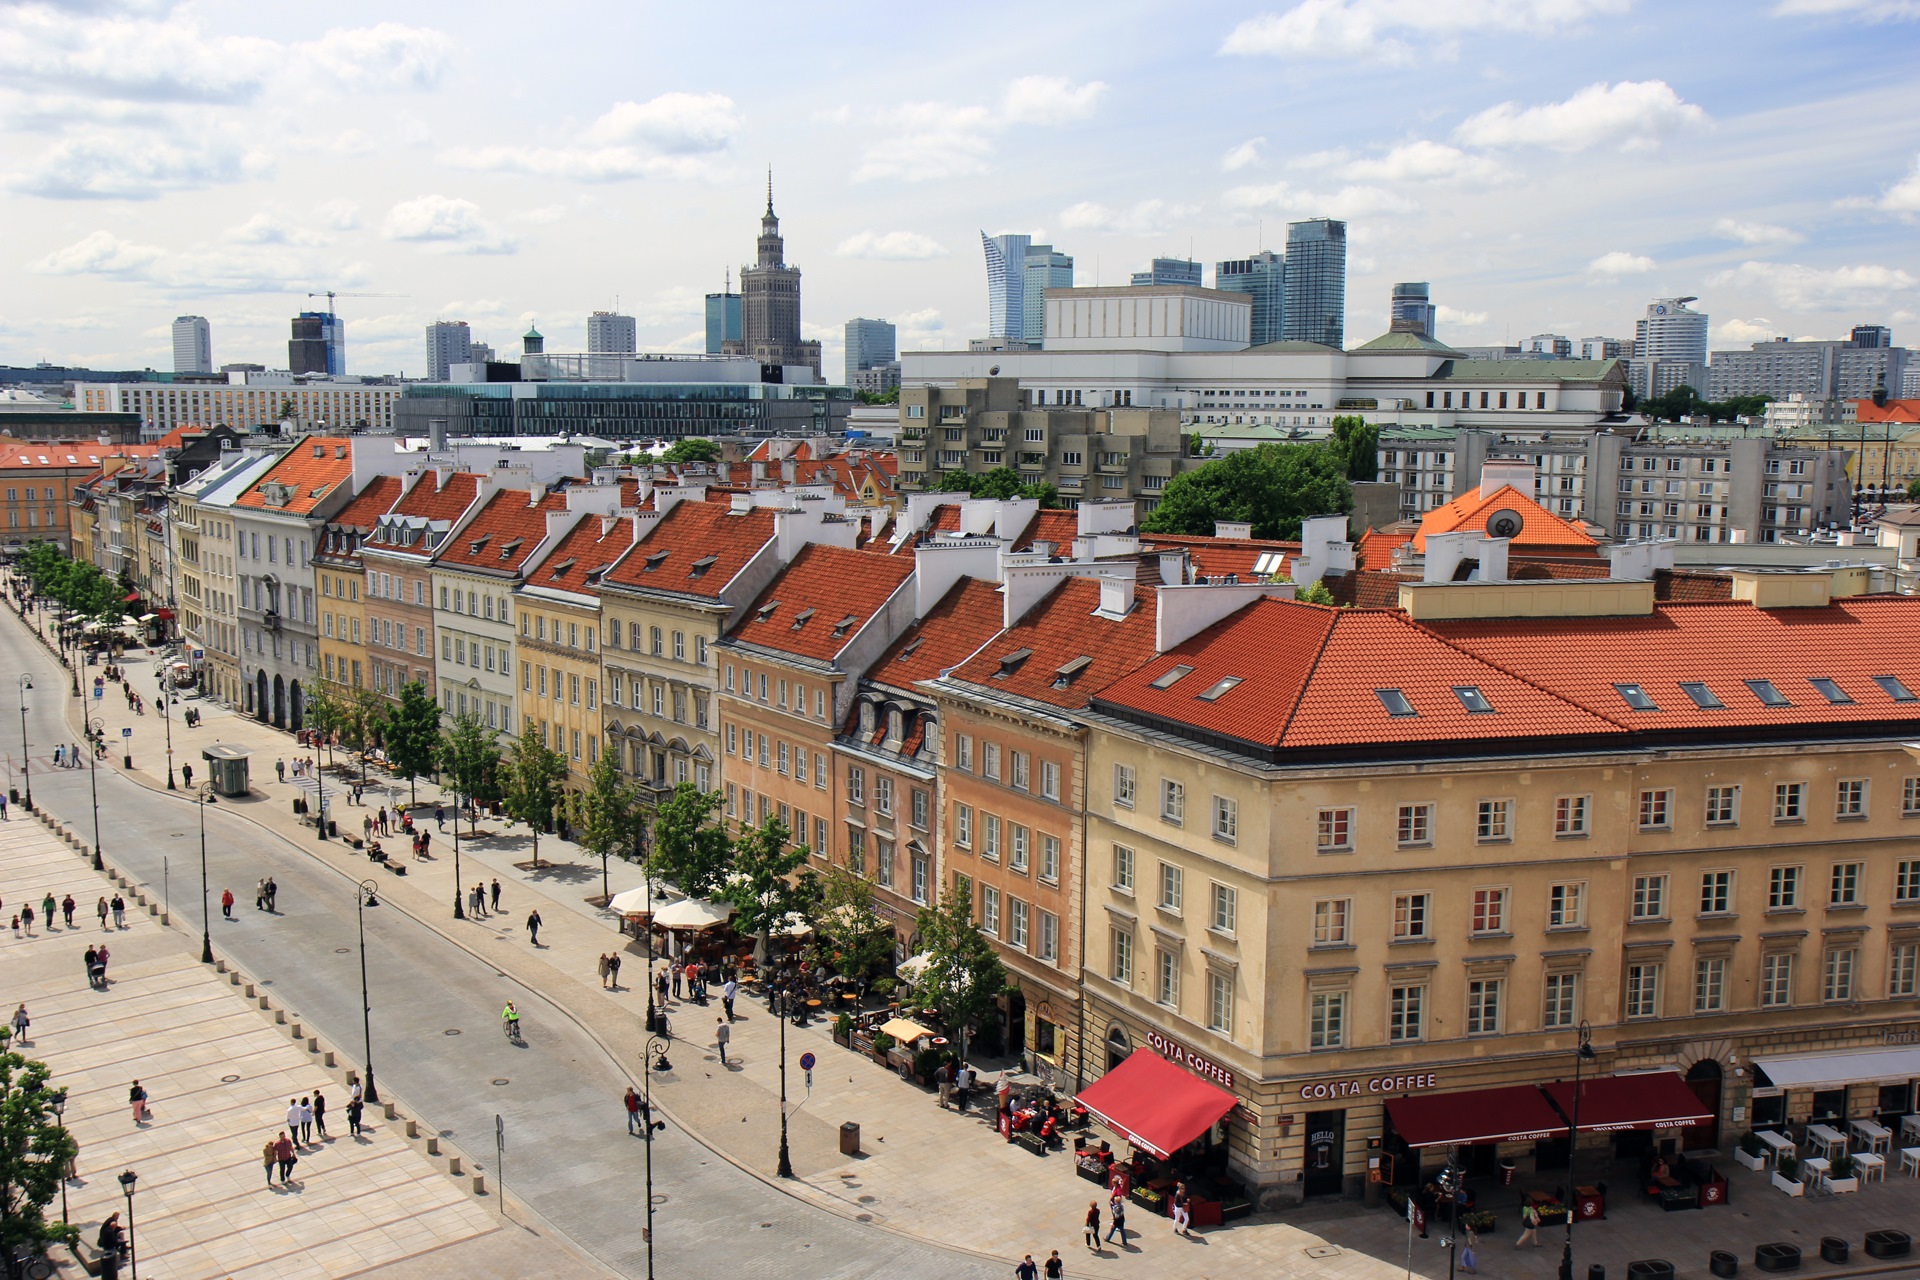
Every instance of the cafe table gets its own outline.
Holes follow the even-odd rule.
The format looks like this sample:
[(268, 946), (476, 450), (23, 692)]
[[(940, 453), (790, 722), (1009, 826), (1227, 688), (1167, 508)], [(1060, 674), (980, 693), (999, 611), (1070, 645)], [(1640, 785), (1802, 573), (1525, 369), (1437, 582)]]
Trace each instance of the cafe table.
[(1901, 1137), (1903, 1144), (1909, 1141), (1920, 1142), (1920, 1113), (1904, 1115), (1900, 1121)]
[(1811, 1186), (1816, 1189), (1824, 1189), (1832, 1163), (1829, 1159), (1821, 1157), (1808, 1157), (1803, 1163), (1803, 1167), (1811, 1176)]
[(1819, 1150), (1822, 1157), (1830, 1160), (1835, 1156), (1845, 1152), (1847, 1139), (1843, 1134), (1826, 1124), (1808, 1124), (1806, 1129), (1808, 1145)]
[(1788, 1137), (1775, 1131), (1763, 1130), (1754, 1134), (1768, 1149), (1768, 1154), (1776, 1164), (1781, 1156), (1795, 1154), (1798, 1146)]
[(1882, 1154), (1891, 1146), (1892, 1131), (1872, 1120), (1861, 1119), (1852, 1121), (1849, 1125), (1849, 1131), (1865, 1145), (1870, 1153)]
[(1885, 1168), (1885, 1158), (1879, 1155), (1868, 1153), (1855, 1154), (1853, 1159), (1857, 1174), (1862, 1182), (1878, 1180), (1884, 1182)]

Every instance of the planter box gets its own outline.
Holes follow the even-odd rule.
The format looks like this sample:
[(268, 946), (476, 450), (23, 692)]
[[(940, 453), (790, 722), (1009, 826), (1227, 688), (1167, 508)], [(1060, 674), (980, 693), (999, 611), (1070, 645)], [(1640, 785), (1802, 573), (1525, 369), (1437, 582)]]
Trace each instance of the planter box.
[(1768, 1168), (1768, 1161), (1765, 1155), (1757, 1156), (1750, 1155), (1743, 1150), (1736, 1148), (1734, 1152), (1734, 1157), (1739, 1164), (1751, 1170), (1760, 1171)]
[(1797, 1270), (1801, 1261), (1800, 1247), (1789, 1243), (1777, 1242), (1756, 1246), (1753, 1262), (1758, 1270), (1769, 1272), (1783, 1272)]
[(1888, 1229), (1867, 1232), (1863, 1246), (1867, 1255), (1875, 1259), (1905, 1257), (1911, 1253), (1911, 1238), (1906, 1232)]
[(1128, 1200), (1157, 1216), (1165, 1216), (1167, 1211), (1167, 1200), (1164, 1195), (1145, 1187), (1135, 1187), (1129, 1191)]
[(1036, 1133), (1029, 1131), (1023, 1131), (1014, 1135), (1016, 1143), (1038, 1156), (1046, 1156), (1047, 1148), (1043, 1139)]
[(1803, 1183), (1788, 1179), (1776, 1172), (1770, 1175), (1771, 1184), (1791, 1197), (1800, 1197), (1804, 1195), (1805, 1188)]
[(1857, 1177), (1847, 1178), (1829, 1178), (1825, 1184), (1831, 1193), (1836, 1194), (1854, 1193), (1858, 1191), (1859, 1181)]

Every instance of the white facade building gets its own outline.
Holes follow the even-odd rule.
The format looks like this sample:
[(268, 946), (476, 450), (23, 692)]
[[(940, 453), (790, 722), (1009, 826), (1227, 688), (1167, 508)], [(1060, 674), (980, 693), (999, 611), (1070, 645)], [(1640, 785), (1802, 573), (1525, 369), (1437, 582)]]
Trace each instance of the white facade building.
[(464, 321), (436, 321), (426, 326), (427, 379), (436, 382), (447, 382), (451, 367), (473, 361), (470, 325)]
[(202, 316), (179, 316), (172, 325), (173, 368), (175, 373), (209, 373), (213, 371), (210, 336), (210, 323)]
[(391, 430), (393, 410), (403, 388), (397, 383), (369, 383), (351, 379), (329, 380), (235, 373), (228, 384), (162, 383), (80, 383), (75, 385), (75, 406), (81, 410), (138, 413), (144, 428), (158, 436), (181, 426), (230, 426), (242, 431), (282, 421), (284, 412), (290, 409), (296, 430), (322, 426), (342, 430), (358, 429)]
[(1248, 295), (1187, 285), (1054, 289), (1046, 291), (1044, 348), (1051, 352), (1134, 350), (1157, 351), (1234, 351), (1249, 346), (1252, 302)]
[(1635, 351), (1629, 374), (1636, 394), (1645, 397), (1659, 396), (1682, 385), (1688, 385), (1704, 396), (1707, 390), (1709, 317), (1686, 306), (1695, 296), (1657, 299), (1648, 305), (1644, 318), (1636, 322)]

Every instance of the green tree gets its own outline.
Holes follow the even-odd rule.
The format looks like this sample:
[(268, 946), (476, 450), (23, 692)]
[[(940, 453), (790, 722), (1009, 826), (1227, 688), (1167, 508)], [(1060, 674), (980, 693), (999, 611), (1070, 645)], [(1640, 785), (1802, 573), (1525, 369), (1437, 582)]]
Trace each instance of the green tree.
[(615, 751), (602, 752), (589, 772), (587, 788), (579, 798), (577, 827), (581, 844), (601, 859), (603, 874), (603, 898), (609, 896), (608, 863), (609, 856), (624, 856), (631, 843), (638, 819), (640, 803), (638, 790), (627, 783), (617, 768)]
[(1212, 534), (1216, 521), (1251, 521), (1253, 537), (1265, 539), (1298, 539), (1304, 517), (1350, 512), (1353, 495), (1341, 459), (1319, 444), (1264, 444), (1249, 450), (1238, 451), (1173, 478), (1166, 486), (1159, 506), (1141, 524), (1141, 531), (1202, 536)]
[(1332, 432), (1327, 445), (1340, 459), (1347, 479), (1351, 481), (1370, 481), (1377, 478), (1379, 430), (1359, 415), (1338, 415), (1332, 421)]
[(1319, 605), (1334, 606), (1338, 603), (1323, 580), (1316, 580), (1306, 586), (1297, 589), (1295, 599), (1300, 602)]
[(386, 721), (385, 739), (388, 767), (409, 782), (411, 804), (417, 802), (417, 778), (433, 769), (440, 738), (441, 709), (419, 680), (402, 685), (399, 704), (390, 713)]
[(1907, 489), (1907, 495), (1909, 498), (1920, 499), (1920, 477), (1909, 482)]
[(1034, 482), (1021, 485), (1017, 495), (1020, 498), (1037, 500), (1042, 509), (1061, 509), (1065, 506), (1056, 485), (1050, 482)]
[(528, 718), (524, 729), (505, 758), (505, 804), (513, 817), (528, 824), (533, 835), (532, 860), (535, 869), (540, 866), (538, 847), (539, 836), (551, 820), (559, 797), (559, 784), (566, 772), (566, 760), (560, 753), (546, 747), (537, 724)]
[(892, 933), (877, 911), (874, 885), (844, 865), (829, 865), (817, 878), (819, 903), (815, 918), (816, 936), (813, 950), (816, 963), (831, 966), (836, 972), (864, 983), (874, 969), (893, 953)]
[(772, 929), (783, 926), (790, 913), (808, 917), (817, 899), (812, 872), (803, 870), (809, 853), (804, 845), (792, 845), (790, 828), (776, 814), (757, 827), (749, 827), (734, 838), (732, 864), (720, 886), (718, 895), (737, 909), (733, 926), (738, 933), (758, 938), (761, 954), (765, 956)]
[(718, 461), (721, 456), (721, 448), (714, 440), (704, 438), (689, 437), (676, 440), (660, 455), (658, 461), (665, 464), (701, 463)]
[(976, 477), (976, 482), (970, 491), (974, 498), (1005, 500), (1019, 496), (1022, 484), (1019, 474), (1010, 467), (1001, 466)]
[(76, 1239), (79, 1233), (64, 1221), (49, 1221), (45, 1213), (60, 1193), (60, 1186), (75, 1157), (78, 1146), (70, 1133), (58, 1123), (52, 1107), (57, 1092), (47, 1087), (50, 1072), (45, 1064), (14, 1052), (0, 1053), (0, 1255), (11, 1259), (19, 1248), (39, 1254), (52, 1244)]
[(361, 756), (361, 784), (366, 782), (367, 753), (378, 739), (386, 720), (388, 704), (382, 696), (370, 689), (357, 687), (347, 698), (342, 707), (341, 734), (343, 743)]
[(711, 898), (723, 880), (732, 851), (731, 841), (717, 819), (723, 796), (718, 792), (702, 792), (691, 783), (679, 783), (654, 812), (651, 862), (654, 874), (668, 880), (690, 897)]
[(899, 389), (895, 388), (885, 392), (856, 391), (854, 396), (858, 402), (867, 405), (896, 405), (899, 401)]
[(971, 473), (963, 471), (942, 471), (929, 486), (930, 492), (959, 492), (973, 494), (979, 483), (979, 478)]
[(1188, 450), (1188, 455), (1192, 457), (1204, 457), (1208, 452), (1202, 432), (1194, 431), (1187, 438)]
[(439, 766), (452, 781), (460, 794), (476, 801), (470, 820), (470, 832), (477, 830), (478, 802), (491, 797), (502, 756), (494, 733), (473, 709), (456, 713), (442, 732), (437, 751)]
[(321, 735), (327, 746), (331, 764), (333, 735), (341, 729), (344, 710), (343, 690), (331, 680), (317, 680), (305, 692), (305, 720), (308, 727)]
[(965, 1060), (972, 1027), (1007, 989), (1007, 972), (991, 944), (973, 922), (973, 887), (963, 875), (947, 888), (934, 908), (923, 908), (918, 914), (917, 925), (928, 960), (912, 987), (919, 1006), (936, 1010), (960, 1038), (960, 1059)]

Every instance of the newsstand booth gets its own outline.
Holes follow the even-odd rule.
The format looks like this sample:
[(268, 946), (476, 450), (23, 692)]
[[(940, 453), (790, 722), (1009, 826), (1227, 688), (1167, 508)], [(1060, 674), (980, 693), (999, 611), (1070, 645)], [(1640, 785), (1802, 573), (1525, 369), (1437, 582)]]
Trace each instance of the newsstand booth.
[(1195, 1226), (1214, 1225), (1251, 1211), (1251, 1198), (1244, 1187), (1228, 1173), (1224, 1127), (1239, 1103), (1236, 1096), (1167, 1061), (1149, 1049), (1141, 1048), (1077, 1095), (1077, 1102), (1133, 1147), (1141, 1169), (1125, 1171), (1131, 1200), (1163, 1215), (1176, 1182), (1188, 1185)]

